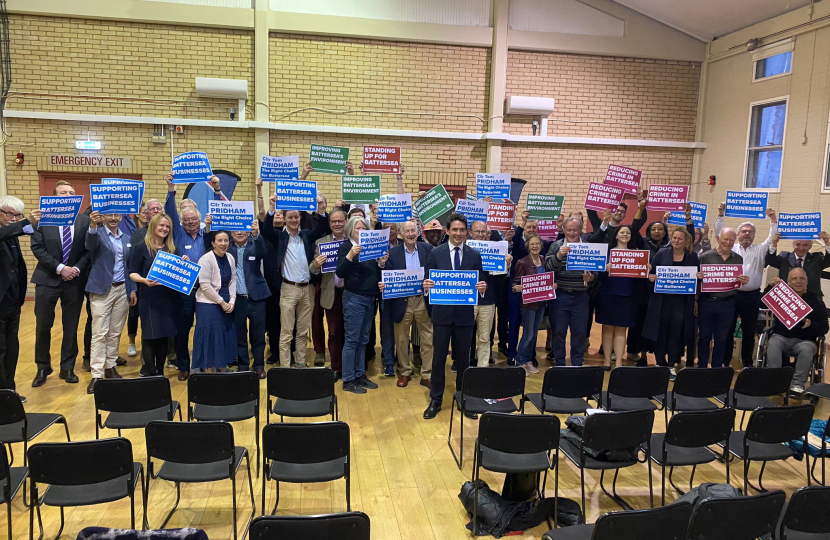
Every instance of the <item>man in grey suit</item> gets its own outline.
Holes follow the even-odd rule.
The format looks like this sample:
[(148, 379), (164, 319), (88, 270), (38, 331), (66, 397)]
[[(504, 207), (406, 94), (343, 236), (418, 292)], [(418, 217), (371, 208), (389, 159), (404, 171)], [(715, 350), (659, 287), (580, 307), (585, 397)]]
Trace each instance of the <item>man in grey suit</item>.
[[(85, 246), (85, 238), (90, 219), (81, 213), (76, 218), (74, 225), (65, 227), (47, 226), (38, 228), (32, 236), (31, 249), (38, 262), (30, 281), (36, 285), (34, 310), (36, 321), (35, 359), (38, 369), (37, 374), (32, 383), (33, 387), (41, 387), (52, 372), (50, 349), (57, 302), (61, 302), (63, 332), (60, 363), (60, 378), (69, 383), (77, 383), (80, 379), (73, 373), (78, 351), (77, 331), (84, 298), (84, 290), (90, 263), (89, 254)], [(71, 196), (76, 193), (68, 182), (61, 181), (56, 184), (54, 196)]]
[(782, 251), (779, 255), (777, 248), (780, 237), (779, 233), (774, 234), (769, 250), (765, 257), (765, 265), (779, 269), (779, 277), (782, 281), (787, 282), (789, 273), (793, 268), (802, 268), (807, 275), (808, 283), (807, 288), (816, 295), (819, 299), (823, 299), (823, 293), (821, 289), (821, 282), (822, 272), (830, 266), (830, 235), (823, 230), (819, 235), (824, 248), (820, 251), (811, 251), (813, 240), (792, 240), (793, 252)]

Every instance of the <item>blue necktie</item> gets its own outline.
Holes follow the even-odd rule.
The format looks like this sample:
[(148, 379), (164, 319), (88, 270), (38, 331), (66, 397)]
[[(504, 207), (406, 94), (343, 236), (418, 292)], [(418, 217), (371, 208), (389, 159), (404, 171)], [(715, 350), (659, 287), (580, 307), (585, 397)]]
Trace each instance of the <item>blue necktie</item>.
[(454, 270), (460, 270), (461, 263), (460, 252), (460, 247), (455, 247), (454, 250), (455, 251), (454, 258)]
[(72, 242), (71, 231), (69, 226), (64, 226), (62, 234), (62, 262), (64, 265), (68, 264), (69, 257), (71, 252)]

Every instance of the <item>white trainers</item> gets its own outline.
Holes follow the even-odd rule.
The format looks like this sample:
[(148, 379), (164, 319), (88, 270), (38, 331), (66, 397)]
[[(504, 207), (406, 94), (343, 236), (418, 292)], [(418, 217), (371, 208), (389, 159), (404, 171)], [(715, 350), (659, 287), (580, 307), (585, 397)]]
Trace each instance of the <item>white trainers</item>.
[(128, 349), (128, 356), (133, 357), (137, 355), (137, 352), (135, 344), (129, 344)]
[(792, 385), (790, 389), (790, 393), (795, 395), (800, 396), (804, 393), (805, 389), (803, 385), (795, 384), (793, 385)]
[(528, 371), (532, 374), (538, 374), (539, 370), (530, 362), (524, 365), (527, 367), (527, 371)]

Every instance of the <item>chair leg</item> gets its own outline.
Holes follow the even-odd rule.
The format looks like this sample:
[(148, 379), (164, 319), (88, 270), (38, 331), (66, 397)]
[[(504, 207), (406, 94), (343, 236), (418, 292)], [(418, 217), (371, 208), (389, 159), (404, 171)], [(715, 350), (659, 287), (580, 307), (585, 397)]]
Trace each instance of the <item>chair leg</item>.
[(176, 499), (173, 507), (168, 514), (159, 528), (160, 529), (164, 529), (166, 525), (173, 515), (176, 510), (180, 500), (180, 482), (175, 482), (176, 490)]
[(473, 482), (474, 486), (474, 500), (472, 516), (472, 536), (475, 537), (477, 536), (476, 525), (477, 527), (477, 513), (478, 491), (478, 486), (479, 468), (474, 466)]
[(64, 506), (63, 508), (61, 505), (60, 510), (60, 527), (58, 532), (54, 540), (58, 540), (60, 537), (64, 528), (65, 524)]
[[(681, 495), (684, 495), (686, 492), (679, 488), (673, 481), (673, 472), (674, 468), (672, 465), (669, 469), (669, 482), (671, 486), (675, 489), (675, 491)], [(690, 481), (690, 490), (691, 488), (691, 479)], [(692, 473), (692, 479), (694, 474), (695, 473)]]
[(666, 502), (665, 491), (666, 469), (665, 464), (661, 464), (661, 506), (665, 506)]
[(7, 502), (7, 509), (8, 531), (8, 539), (11, 540), (13, 536), (12, 531), (12, 520), (11, 513), (12, 509), (11, 505), (11, 501), (10, 498)]
[[(762, 479), (767, 461), (761, 461), (762, 465), (761, 464), (761, 469), (759, 475), (759, 483), (758, 487), (755, 486), (749, 481), (747, 476), (746, 484), (751, 488), (760, 493), (765, 493), (768, 491), (763, 486)], [(748, 473), (749, 467), (747, 464), (746, 470)]]
[(257, 464), (257, 477), (261, 476), (260, 475), (260, 424), (259, 409), (258, 407), (255, 419), (255, 434), (257, 454), (256, 458)]
[(558, 503), (559, 481), (559, 470), (560, 468), (558, 448), (555, 454), (556, 458), (555, 469), (555, 491), (554, 514), (554, 528), (558, 528)]
[[(807, 479), (808, 487), (812, 486), (811, 485), (811, 478), (809, 462), (809, 453), (805, 451), (804, 455), (805, 457), (806, 466), (807, 472)], [(807, 448), (805, 444), (805, 449)], [(816, 460), (819, 458), (815, 458)]]
[(743, 431), (744, 422), (746, 414), (746, 411), (743, 411), (742, 413), (740, 427), (740, 431)]
[(149, 529), (149, 524), (147, 514), (147, 497), (146, 492), (145, 481), (144, 468), (140, 472), (140, 480), (142, 492), (143, 519), (142, 526), (144, 531)]
[(693, 481), (696, 470), (696, 465), (693, 465), (689, 481), (689, 486), (690, 492), (693, 488)]
[(583, 515), (586, 516), (585, 520), (587, 523), (587, 510), (585, 504), (585, 489), (584, 472), (584, 468), (580, 466), (581, 486), (581, 499)]
[[(654, 508), (653, 484), (652, 467), (652, 462), (650, 456), (646, 456), (648, 463), (649, 490), (650, 504), (650, 508)], [(616, 474), (615, 479), (616, 481)]]
[(279, 482), (277, 479), (276, 484), (276, 491), (275, 489), (276, 495), (276, 499), (275, 504), (272, 510), (271, 515), (274, 515), (276, 511), (278, 504), (280, 495)]
[(236, 485), (235, 476), (231, 476), (232, 488), (232, 504), (233, 526), (233, 536), (234, 540), (237, 540), (237, 510), (236, 489)]
[(130, 500), (131, 520), (131, 529), (135, 530), (136, 529), (135, 524), (135, 507), (134, 492), (129, 495)]
[(270, 473), (269, 472), (269, 468), (267, 463), (263, 463), (263, 471), (261, 481), (262, 486), (261, 488), (262, 494), (262, 498), (261, 515), (263, 516), (265, 515), (266, 501), (266, 481), (267, 477)]
[(347, 511), (351, 513), (351, 502), (350, 497), (351, 493), (350, 488), (350, 461), (347, 465), (345, 473), (346, 493)]
[(456, 400), (454, 395), (452, 401), (450, 408), (451, 409), (451, 413), (448, 437), (447, 442), (452, 454), (455, 461), (459, 469), (463, 468), (462, 467), (463, 457), (463, 410), (460, 415), (461, 419), (461, 455), (457, 456), (453, 448), (451, 443), (451, 439), (454, 415)]
[(245, 530), (243, 534), (243, 540), (246, 538), (250, 528), (250, 526), (256, 514), (255, 498), (253, 488), (253, 484), (250, 463), (246, 453), (246, 465), (249, 487), (249, 489), (252, 507), (252, 512), (246, 525)]
[(604, 470), (601, 472), (600, 483), (601, 490), (621, 507), (625, 510), (633, 510), (633, 507), (629, 504), (621, 497), (616, 494), (616, 483), (619, 471), (619, 469), (615, 469), (614, 477), (612, 483), (612, 492), (608, 492), (604, 485)]
[(744, 470), (743, 495), (746, 496), (748, 495), (748, 477), (750, 461), (748, 459), (744, 459)]

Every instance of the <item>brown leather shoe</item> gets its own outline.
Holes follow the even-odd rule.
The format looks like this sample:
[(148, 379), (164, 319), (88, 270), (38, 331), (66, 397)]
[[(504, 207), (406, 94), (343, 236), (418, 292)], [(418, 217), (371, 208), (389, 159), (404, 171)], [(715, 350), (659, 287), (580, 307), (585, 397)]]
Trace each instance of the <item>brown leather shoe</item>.
[(108, 379), (119, 379), (123, 377), (116, 371), (116, 368), (106, 368), (105, 371), (105, 378)]
[(402, 388), (407, 386), (410, 381), (411, 377), (406, 375), (402, 375), (398, 380), (397, 382), (397, 386)]
[(180, 371), (178, 374), (178, 381), (187, 381), (189, 377), (189, 371)]
[(87, 388), (87, 394), (93, 394), (94, 392), (94, 387), (96, 383), (101, 379), (98, 378), (92, 378)]
[(127, 360), (122, 357), (119, 356), (117, 359), (116, 364), (118, 366), (123, 366), (128, 364)]
[(256, 373), (260, 379), (265, 379), (266, 377), (266, 372), (262, 369), (255, 369)]
[(431, 388), (431, 380), (429, 379), (425, 379), (421, 378), (419, 384), (427, 388)]

